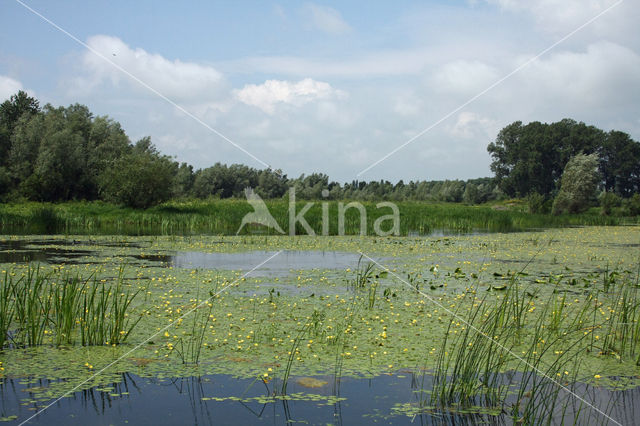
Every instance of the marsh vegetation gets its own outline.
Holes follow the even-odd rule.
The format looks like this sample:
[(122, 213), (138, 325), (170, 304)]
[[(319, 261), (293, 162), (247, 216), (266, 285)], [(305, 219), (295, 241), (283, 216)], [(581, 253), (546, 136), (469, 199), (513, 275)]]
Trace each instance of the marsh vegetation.
[[(379, 407), (375, 415), (398, 421), (405, 417), (473, 419), (475, 415), (493, 422), (557, 423), (587, 416), (601, 424), (610, 424), (614, 409), (630, 415), (616, 403), (616, 392), (636, 388), (640, 353), (640, 309), (637, 250), (640, 232), (637, 227), (592, 227), (524, 233), (437, 237), (235, 237), (173, 236), (123, 237), (101, 236), (6, 237), (0, 245), (0, 255), (13, 256), (2, 267), (4, 283), (0, 297), (0, 324), (4, 342), (0, 357), (3, 382), (47, 379), (47, 386), (31, 387), (29, 402), (36, 408), (72, 390), (94, 389), (122, 381), (122, 373), (153, 379), (184, 377), (235, 377), (248, 381), (244, 393), (201, 395), (206, 404), (247, 403), (279, 404), (285, 401), (314, 401), (319, 413), (326, 404), (335, 407), (359, 396), (346, 394), (342, 384), (361, 377), (412, 376), (409, 400)], [(287, 267), (251, 269), (260, 263), (254, 253), (279, 253), (287, 258)], [(327, 259), (343, 258), (347, 265), (326, 260), (319, 269), (303, 257), (314, 259), (326, 252)], [(583, 394), (584, 386), (612, 393), (607, 401)], [(21, 253), (27, 261), (32, 251), (49, 254), (38, 263), (17, 261)], [(27, 414), (17, 406), (3, 405), (3, 416)], [(216, 256), (196, 257), (187, 253), (210, 253)], [(99, 375), (94, 372), (115, 363)]]

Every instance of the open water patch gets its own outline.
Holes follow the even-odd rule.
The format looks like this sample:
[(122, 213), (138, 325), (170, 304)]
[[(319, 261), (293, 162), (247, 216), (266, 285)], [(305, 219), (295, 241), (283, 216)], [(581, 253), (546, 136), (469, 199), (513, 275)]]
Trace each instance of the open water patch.
[(246, 276), (251, 277), (263, 276), (272, 277), (282, 277), (290, 275), (292, 270), (334, 270), (352, 268), (356, 268), (360, 259), (360, 255), (355, 253), (328, 251), (285, 250), (279, 253), (275, 251), (259, 251), (228, 253), (181, 252), (171, 256), (161, 256), (160, 260), (176, 268), (234, 270), (250, 272)]

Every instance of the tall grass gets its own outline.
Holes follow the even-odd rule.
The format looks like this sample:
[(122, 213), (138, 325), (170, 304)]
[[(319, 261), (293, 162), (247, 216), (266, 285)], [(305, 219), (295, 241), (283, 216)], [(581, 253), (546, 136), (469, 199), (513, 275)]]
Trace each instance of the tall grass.
[(131, 305), (138, 292), (133, 292), (124, 289), (123, 278), (123, 266), (115, 283), (105, 284), (92, 277), (85, 279), (60, 272), (43, 273), (38, 266), (29, 266), (22, 276), (16, 277), (9, 271), (5, 272), (3, 285), (0, 291), (0, 349), (7, 344), (17, 347), (37, 346), (48, 342), (58, 345), (73, 345), (79, 339), (82, 346), (108, 344), (116, 345), (124, 342), (141, 318), (133, 319), (129, 316)]
[[(422, 397), (421, 404), (424, 409), (445, 413), (462, 410), (479, 411), (486, 410), (496, 413), (508, 413), (517, 424), (550, 424), (563, 420), (572, 401), (571, 388), (576, 381), (578, 368), (576, 355), (585, 348), (588, 337), (570, 316), (562, 314), (559, 303), (565, 304), (564, 298), (559, 299), (553, 293), (534, 316), (529, 308), (533, 296), (514, 279), (505, 291), (493, 304), (486, 295), (480, 299), (475, 297), (476, 291), (469, 292), (459, 304), (455, 319), (451, 320), (443, 338), (433, 375), (432, 387), (428, 397)], [(582, 313), (588, 310), (589, 300), (584, 305), (576, 308)], [(514, 398), (511, 390), (515, 387), (515, 402), (506, 403)], [(580, 400), (579, 408), (584, 409)]]
[(81, 332), (81, 345), (95, 345), (108, 344), (115, 345), (125, 342), (133, 329), (143, 316), (139, 316), (137, 320), (132, 320), (128, 314), (132, 302), (141, 290), (134, 292), (124, 290), (123, 278), (124, 274), (124, 267), (121, 267), (115, 284), (107, 286), (101, 284), (95, 279), (93, 285), (84, 292), (80, 309), (80, 316), (79, 320)]
[[(245, 200), (237, 199), (173, 201), (145, 210), (138, 210), (111, 205), (103, 202), (70, 202), (58, 204), (24, 203), (0, 205), (0, 233), (44, 234), (49, 233), (92, 234), (166, 235), (175, 234), (218, 234), (235, 235), (245, 214), (251, 212), (252, 208)], [(615, 225), (627, 223), (639, 223), (639, 218), (626, 218), (588, 214), (555, 216), (540, 214), (532, 214), (515, 210), (497, 210), (487, 206), (467, 206), (462, 204), (402, 201), (397, 203), (400, 213), (400, 235), (428, 234), (438, 231), (457, 233), (527, 230), (525, 229), (583, 225)], [(286, 199), (265, 200), (271, 214), (284, 230), (289, 230), (289, 203)], [(323, 232), (322, 202), (316, 200), (304, 217), (317, 235)], [(377, 202), (362, 202), (367, 214), (367, 235), (374, 235), (374, 223), (376, 219), (391, 212), (389, 208), (377, 208)], [(343, 228), (348, 235), (360, 235), (360, 217), (356, 209), (347, 209)], [(339, 226), (337, 201), (327, 202), (329, 216), (328, 235), (338, 235)], [(274, 230), (252, 226), (245, 227), (242, 233), (256, 233), (275, 234)], [(308, 201), (302, 201), (295, 204), (298, 212), (306, 205)], [(305, 230), (298, 224), (297, 233), (306, 234)], [(391, 225), (383, 222), (383, 230)]]

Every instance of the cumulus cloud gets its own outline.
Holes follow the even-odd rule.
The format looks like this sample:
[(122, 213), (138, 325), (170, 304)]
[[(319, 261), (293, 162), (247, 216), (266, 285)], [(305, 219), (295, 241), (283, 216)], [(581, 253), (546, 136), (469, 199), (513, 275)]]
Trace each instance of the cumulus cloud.
[(9, 77), (0, 75), (0, 102), (9, 99), (12, 95), (16, 94), (19, 90), (23, 90), (22, 84), (18, 81)]
[(113, 86), (119, 87), (124, 85), (142, 91), (147, 90), (112, 64), (114, 64), (136, 77), (141, 81), (166, 96), (177, 101), (205, 99), (213, 96), (218, 92), (223, 80), (222, 74), (212, 67), (190, 62), (185, 62), (178, 60), (170, 60), (158, 54), (152, 54), (140, 48), (132, 48), (117, 37), (105, 35), (97, 35), (89, 38), (87, 42), (91, 49), (106, 57), (108, 61), (88, 50), (82, 55), (82, 66), (84, 74), (75, 81), (75, 91), (82, 92), (90, 92), (102, 84), (109, 83)]
[(297, 82), (293, 82), (280, 80), (268, 80), (264, 83), (259, 85), (253, 84), (245, 85), (242, 89), (235, 91), (236, 98), (245, 104), (254, 106), (269, 114), (274, 114), (277, 105), (290, 105), (298, 107), (313, 101), (320, 99), (325, 99), (344, 96), (344, 93), (331, 87), (329, 83), (314, 80), (309, 77)]
[(339, 12), (331, 7), (308, 3), (305, 7), (306, 12), (309, 16), (314, 27), (327, 33), (336, 35), (345, 33), (351, 30), (351, 28), (344, 20)]

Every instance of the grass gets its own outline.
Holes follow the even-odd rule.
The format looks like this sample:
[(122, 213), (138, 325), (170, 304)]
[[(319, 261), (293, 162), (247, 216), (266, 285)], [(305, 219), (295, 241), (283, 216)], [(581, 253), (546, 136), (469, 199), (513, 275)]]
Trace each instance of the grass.
[[(201, 200), (173, 201), (145, 210), (118, 207), (104, 202), (71, 202), (56, 204), (30, 202), (0, 205), (0, 232), (23, 234), (113, 234), (136, 235), (185, 235), (198, 234), (235, 235), (245, 214), (251, 212), (252, 208), (245, 200), (235, 199), (205, 201)], [(412, 202), (397, 202), (400, 213), (400, 235), (424, 235), (443, 230), (452, 233), (519, 231), (538, 228), (591, 225), (614, 225), (638, 223), (638, 217), (603, 216), (594, 212), (577, 215), (565, 215), (557, 216), (527, 213), (517, 209), (503, 210), (487, 206), (472, 206), (450, 203)], [(270, 212), (285, 232), (289, 229), (288, 200), (265, 200)], [(391, 213), (389, 208), (377, 208), (375, 202), (363, 202), (367, 215), (367, 235), (375, 235), (374, 220)], [(314, 203), (304, 217), (317, 235), (323, 233), (322, 202)], [(359, 214), (356, 209), (347, 209), (345, 216), (344, 227), (346, 235), (359, 235), (361, 230)], [(329, 222), (328, 229), (329, 235), (337, 235), (339, 230), (338, 201), (327, 202)], [(242, 233), (275, 233), (275, 231), (251, 225), (244, 228)], [(296, 203), (298, 213), (306, 205), (306, 201)], [(388, 230), (392, 224), (388, 221), (382, 223), (382, 230)], [(299, 223), (295, 233), (307, 234)]]
[(46, 341), (58, 345), (73, 345), (79, 340), (82, 346), (97, 345), (117, 345), (124, 342), (142, 317), (134, 321), (128, 316), (132, 302), (140, 290), (133, 292), (124, 288), (122, 266), (115, 283), (107, 284), (91, 278), (84, 279), (77, 275), (70, 275), (60, 270), (56, 272), (43, 272), (38, 265), (30, 265), (19, 278), (9, 271), (5, 271), (3, 285), (0, 291), (0, 332), (1, 350), (7, 343), (12, 347), (31, 347), (43, 345)]

